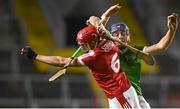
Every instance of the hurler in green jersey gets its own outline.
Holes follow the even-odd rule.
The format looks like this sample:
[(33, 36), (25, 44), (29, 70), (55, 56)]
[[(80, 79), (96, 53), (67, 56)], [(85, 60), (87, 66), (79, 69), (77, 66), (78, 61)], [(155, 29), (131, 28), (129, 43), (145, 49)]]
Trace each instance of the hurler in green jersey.
[[(150, 107), (146, 100), (144, 98), (142, 94), (141, 83), (140, 84), (141, 70), (141, 59), (135, 53), (131, 51), (127, 48), (122, 46), (119, 47), (120, 51), (120, 65), (123, 70), (127, 76), (130, 81), (132, 85), (135, 89), (137, 93), (139, 102), (141, 107), (150, 109)], [(130, 41), (129, 29), (127, 25), (123, 23), (116, 23), (111, 26), (111, 32), (114, 37), (118, 37), (122, 42), (127, 43), (129, 41)], [(134, 47), (140, 50), (143, 50), (144, 47), (141, 47), (136, 46)]]
[[(121, 45), (119, 46), (121, 56), (120, 59), (120, 65), (123, 70), (126, 74), (132, 85), (136, 90), (138, 97), (139, 103), (142, 109), (143, 108), (150, 109), (150, 107), (148, 103), (146, 101), (143, 96), (140, 79), (141, 77), (141, 60), (146, 61), (144, 62), (150, 65), (148, 61), (141, 56), (137, 54), (134, 53)], [(160, 41), (152, 45), (146, 46), (139, 46), (141, 47), (135, 46), (135, 48), (136, 48), (143, 51), (143, 52), (148, 53), (153, 56), (156, 55), (160, 54), (166, 51), (169, 46), (174, 38), (176, 32), (178, 27), (178, 15), (175, 13), (170, 14), (172, 15), (167, 16), (167, 24), (168, 30), (164, 36), (160, 39)], [(130, 35), (128, 26), (124, 23), (116, 23), (111, 26), (111, 34), (115, 37), (119, 38), (122, 42), (127, 43), (131, 42), (130, 41)], [(97, 27), (100, 23), (104, 25), (105, 27), (111, 15), (112, 9), (116, 10), (118, 6), (119, 5), (115, 5), (115, 6), (110, 7), (107, 11), (102, 14), (101, 19), (95, 16), (91, 16), (88, 21), (89, 22)]]
[[(121, 56), (120, 61), (120, 65), (123, 70), (126, 74), (132, 85), (136, 90), (138, 97), (139, 102), (142, 109), (143, 108), (150, 109), (150, 107), (146, 100), (144, 99), (142, 91), (140, 79), (141, 75), (141, 58), (138, 57), (138, 54), (136, 54), (124, 47), (120, 45), (120, 48), (119, 46)], [(167, 16), (167, 24), (168, 30), (158, 43), (148, 46), (136, 46), (134, 47), (142, 51), (148, 53), (153, 56), (156, 55), (160, 54), (166, 51), (170, 44), (174, 38), (178, 25), (178, 15), (175, 13), (170, 14), (172, 15)], [(128, 26), (124, 23), (116, 23), (111, 26), (111, 32), (114, 37), (118, 37), (122, 42), (126, 43), (130, 42), (130, 37), (129, 30)], [(146, 60), (142, 58), (142, 60), (143, 60), (145, 61)], [(146, 63), (148, 63), (147, 61)]]
[[(136, 56), (136, 54), (129, 50), (128, 50), (125, 52), (123, 52), (123, 49), (120, 53), (121, 57), (120, 61), (120, 65), (123, 70), (126, 74), (132, 85), (135, 89), (138, 95), (141, 96), (142, 96), (142, 92), (140, 80), (141, 74), (141, 60), (140, 58)], [(143, 50), (143, 47), (139, 47), (136, 46), (134, 47), (140, 50)]]

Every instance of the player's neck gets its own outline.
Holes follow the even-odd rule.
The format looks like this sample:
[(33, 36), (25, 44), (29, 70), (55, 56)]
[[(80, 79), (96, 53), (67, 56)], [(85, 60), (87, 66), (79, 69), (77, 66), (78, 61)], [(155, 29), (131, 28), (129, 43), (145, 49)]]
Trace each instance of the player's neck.
[(119, 47), (121, 53), (126, 53), (128, 50), (128, 48), (124, 47), (123, 48)]

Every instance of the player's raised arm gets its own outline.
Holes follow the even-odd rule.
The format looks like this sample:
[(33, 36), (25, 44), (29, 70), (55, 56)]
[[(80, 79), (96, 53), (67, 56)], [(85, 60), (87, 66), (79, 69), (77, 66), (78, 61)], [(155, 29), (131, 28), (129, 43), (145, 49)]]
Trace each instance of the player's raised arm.
[(104, 12), (101, 17), (101, 22), (105, 27), (110, 17), (118, 12), (122, 6), (121, 6), (118, 4), (112, 6)]
[(178, 15), (175, 13), (172, 14), (167, 17), (167, 22), (168, 30), (164, 37), (157, 43), (153, 45), (149, 46), (147, 46), (144, 48), (144, 52), (149, 53), (152, 55), (154, 55), (162, 53), (166, 51), (166, 50), (169, 46), (174, 38), (178, 25)]
[[(47, 56), (38, 54), (29, 47), (25, 47), (21, 49), (21, 55), (22, 55), (28, 58), (28, 59), (35, 60), (45, 63), (51, 65), (55, 66), (59, 66), (61, 67), (63, 66), (70, 61), (70, 58), (67, 58), (59, 56)], [(77, 64), (76, 60), (73, 60), (70, 64), (70, 66), (78, 66), (78, 62)]]
[(88, 24), (90, 24), (96, 27), (97, 29), (100, 23), (101, 23), (106, 26), (107, 22), (108, 22), (110, 17), (115, 14), (120, 10), (121, 6), (118, 5), (120, 4), (115, 4), (117, 5), (114, 5), (109, 8), (104, 12), (100, 18), (96, 16), (90, 16), (90, 18), (85, 22)]

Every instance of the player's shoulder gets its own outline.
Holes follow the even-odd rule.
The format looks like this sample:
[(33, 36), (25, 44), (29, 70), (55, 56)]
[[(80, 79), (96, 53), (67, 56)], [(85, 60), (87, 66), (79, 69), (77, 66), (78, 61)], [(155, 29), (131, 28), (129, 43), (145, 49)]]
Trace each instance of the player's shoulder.
[(85, 65), (85, 63), (91, 60), (91, 61), (95, 59), (95, 54), (94, 50), (91, 50), (87, 53), (85, 53), (79, 56), (78, 57), (77, 59), (80, 64)]
[(93, 50), (88, 51), (90, 52), (85, 53), (82, 55), (80, 56), (84, 57), (91, 56), (95, 55), (95, 51)]

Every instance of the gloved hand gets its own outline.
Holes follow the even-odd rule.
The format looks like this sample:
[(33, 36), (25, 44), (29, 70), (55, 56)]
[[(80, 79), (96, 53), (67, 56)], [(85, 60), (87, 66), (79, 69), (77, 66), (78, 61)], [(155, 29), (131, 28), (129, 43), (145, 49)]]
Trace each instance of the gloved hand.
[(28, 46), (27, 46), (21, 49), (21, 55), (23, 55), (27, 57), (28, 59), (35, 60), (35, 59), (37, 55), (37, 53), (36, 53)]

